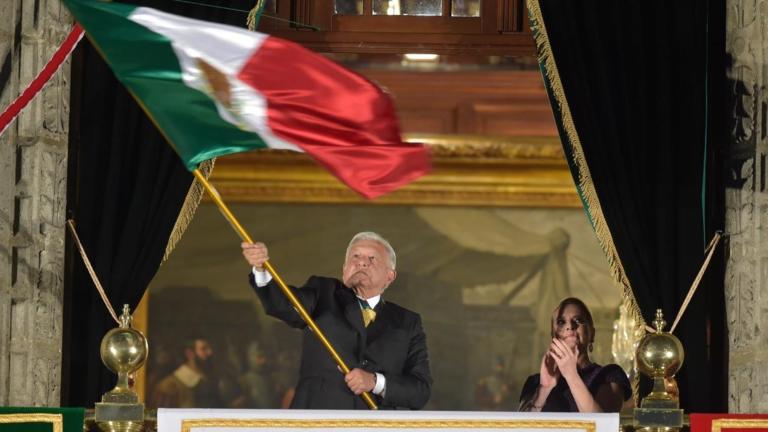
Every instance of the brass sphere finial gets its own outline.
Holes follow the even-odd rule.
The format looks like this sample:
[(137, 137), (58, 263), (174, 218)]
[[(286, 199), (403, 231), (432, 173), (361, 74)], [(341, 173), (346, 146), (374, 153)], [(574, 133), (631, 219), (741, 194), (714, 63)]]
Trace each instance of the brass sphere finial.
[(102, 340), (100, 350), (101, 359), (107, 368), (118, 374), (118, 386), (115, 390), (128, 392), (129, 388), (127, 384), (127, 375), (141, 368), (146, 360), (148, 352), (148, 344), (144, 335), (131, 327), (132, 321), (129, 305), (125, 304), (119, 320), (119, 326), (109, 331)]
[(661, 309), (657, 309), (654, 324), (657, 332), (647, 334), (640, 343), (637, 350), (637, 356), (638, 366), (641, 371), (652, 378), (672, 378), (682, 365), (684, 358), (684, 353), (682, 345), (677, 337), (670, 333), (664, 332), (665, 321)]

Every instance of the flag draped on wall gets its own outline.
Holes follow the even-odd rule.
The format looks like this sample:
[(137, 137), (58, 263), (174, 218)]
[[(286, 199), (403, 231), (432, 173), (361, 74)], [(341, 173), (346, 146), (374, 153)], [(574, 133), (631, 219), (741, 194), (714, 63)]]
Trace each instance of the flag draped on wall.
[(346, 184), (368, 198), (379, 196), (420, 177), (429, 170), (429, 155), (424, 146), (402, 143), (393, 104), (388, 95), (365, 78), (319, 55), (291, 42), (234, 27), (186, 18), (147, 8), (116, 3), (81, 0), (64, 0), (121, 81), (136, 98), (182, 159), (188, 170), (194, 170), (200, 162), (219, 156), (262, 148), (288, 149), (307, 153)]

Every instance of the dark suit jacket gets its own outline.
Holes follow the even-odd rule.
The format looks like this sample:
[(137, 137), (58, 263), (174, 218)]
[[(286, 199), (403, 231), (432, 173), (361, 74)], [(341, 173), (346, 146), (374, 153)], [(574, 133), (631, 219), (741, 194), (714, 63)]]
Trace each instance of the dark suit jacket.
[[(371, 394), (381, 409), (421, 409), (429, 399), (432, 381), (429, 369), (426, 340), (419, 315), (395, 304), (381, 300), (376, 308), (376, 320), (366, 328), (363, 322), (361, 309), (354, 292), (337, 279), (312, 276), (302, 288), (292, 288), (297, 297), (342, 358), (351, 369), (357, 367), (368, 371), (381, 373), (386, 379), (385, 398)], [(250, 280), (267, 313), (297, 328), (304, 329), (300, 377), (291, 407), (303, 409), (368, 409), (364, 401), (349, 390), (340, 371), (324, 347), (311, 332), (274, 281), (263, 287), (256, 287), (252, 274)]]

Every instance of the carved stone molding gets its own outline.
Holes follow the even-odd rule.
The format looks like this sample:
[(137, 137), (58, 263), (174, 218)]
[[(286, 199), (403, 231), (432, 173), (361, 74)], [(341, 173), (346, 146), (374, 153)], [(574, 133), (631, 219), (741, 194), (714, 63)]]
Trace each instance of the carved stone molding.
[(768, 194), (766, 193), (768, 148), (768, 74), (768, 0), (727, 0), (726, 5), (726, 50), (729, 60), (727, 70), (730, 139), (726, 156), (728, 171), (725, 196), (726, 204), (726, 230), (729, 234), (725, 284), (726, 310), (728, 328), (729, 366), (729, 413), (767, 412), (768, 408), (768, 372), (766, 368), (765, 343), (768, 338), (768, 332), (763, 324), (768, 316), (768, 297), (765, 293), (768, 286)]
[[(48, 85), (35, 97), (0, 139), (0, 269), (0, 406), (56, 406), (60, 403), (64, 250), (64, 227), (69, 109), (69, 66), (67, 62), (52, 78)], [(0, 0), (0, 56), (5, 62), (3, 68), (6, 73), (0, 81), (0, 106), (7, 107), (40, 71), (68, 33), (72, 23), (71, 17), (60, 1)]]

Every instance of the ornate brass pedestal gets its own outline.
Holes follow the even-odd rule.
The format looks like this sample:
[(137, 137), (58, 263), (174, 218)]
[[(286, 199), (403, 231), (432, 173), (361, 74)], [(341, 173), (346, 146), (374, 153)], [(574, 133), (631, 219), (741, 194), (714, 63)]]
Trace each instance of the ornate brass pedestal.
[(681, 343), (673, 334), (662, 331), (666, 323), (660, 308), (656, 313), (654, 324), (657, 332), (646, 335), (638, 347), (636, 357), (640, 371), (653, 379), (653, 391), (643, 399), (640, 408), (636, 408), (634, 412), (634, 419), (635, 427), (645, 431), (661, 431), (676, 430), (683, 426), (683, 410), (679, 409), (679, 400), (676, 393), (670, 393), (670, 388), (677, 388), (673, 377), (682, 365), (684, 358), (684, 351)]
[(95, 404), (95, 420), (100, 429), (105, 432), (130, 432), (142, 430), (144, 419), (144, 404), (139, 402), (138, 396), (133, 390), (128, 375), (141, 368), (145, 362), (148, 354), (148, 344), (144, 335), (140, 332), (131, 328), (131, 317), (128, 305), (124, 305), (119, 327), (111, 330), (105, 335), (101, 342), (100, 351), (101, 358), (106, 367), (119, 375), (115, 388), (104, 394), (101, 402)]

